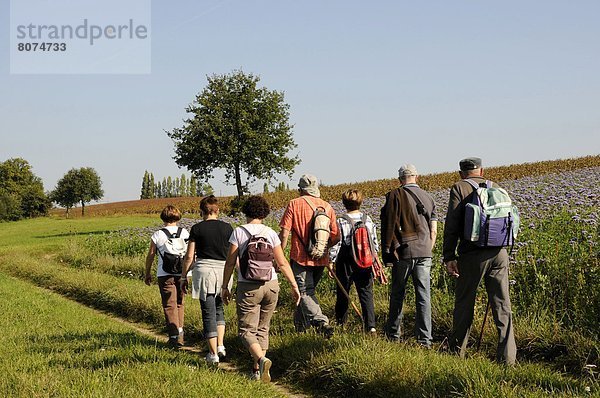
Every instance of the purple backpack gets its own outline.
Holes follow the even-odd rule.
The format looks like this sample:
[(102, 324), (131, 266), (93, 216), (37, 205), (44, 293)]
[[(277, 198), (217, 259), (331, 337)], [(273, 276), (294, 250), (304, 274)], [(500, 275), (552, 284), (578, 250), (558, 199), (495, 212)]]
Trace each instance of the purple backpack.
[(465, 179), (474, 189), (472, 202), (466, 205), (465, 210), (464, 238), (469, 241), (480, 247), (500, 247), (513, 245), (518, 232), (520, 220), (518, 211), (504, 188), (492, 187), (491, 181), (486, 181), (485, 186), (480, 186), (474, 181), (469, 179)]
[[(272, 277), (274, 254), (272, 245), (267, 238), (261, 235), (262, 232), (253, 236), (244, 226), (240, 226), (250, 237), (248, 242), (240, 257), (240, 268), (242, 276), (247, 280), (252, 281), (257, 281), (261, 282), (270, 281)], [(263, 230), (268, 227), (264, 227)]]

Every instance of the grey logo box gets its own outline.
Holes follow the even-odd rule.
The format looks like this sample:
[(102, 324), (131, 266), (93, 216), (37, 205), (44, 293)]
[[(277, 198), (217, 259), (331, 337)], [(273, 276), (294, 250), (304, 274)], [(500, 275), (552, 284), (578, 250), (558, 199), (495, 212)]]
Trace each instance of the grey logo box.
[(151, 70), (151, 0), (129, 0), (125, 1), (109, 0), (10, 0), (10, 74), (149, 74)]

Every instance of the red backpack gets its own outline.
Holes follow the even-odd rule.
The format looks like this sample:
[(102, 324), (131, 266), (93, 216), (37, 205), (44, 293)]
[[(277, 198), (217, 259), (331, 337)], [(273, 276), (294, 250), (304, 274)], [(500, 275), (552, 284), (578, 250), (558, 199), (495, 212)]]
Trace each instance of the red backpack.
[(376, 261), (376, 253), (374, 249), (374, 244), (368, 229), (366, 226), (367, 216), (364, 212), (360, 220), (355, 222), (351, 217), (346, 214), (340, 217), (344, 219), (352, 226), (350, 234), (351, 238), (351, 252), (356, 265), (360, 268), (367, 269), (372, 267)]

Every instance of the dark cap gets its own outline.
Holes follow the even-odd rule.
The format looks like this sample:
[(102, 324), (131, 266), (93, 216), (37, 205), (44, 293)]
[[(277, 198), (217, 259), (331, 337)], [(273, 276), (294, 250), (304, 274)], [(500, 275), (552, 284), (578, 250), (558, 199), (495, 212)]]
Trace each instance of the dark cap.
[(482, 162), (481, 158), (475, 157), (470, 157), (468, 158), (462, 159), (459, 163), (460, 170), (463, 171), (467, 171), (481, 168), (482, 164)]

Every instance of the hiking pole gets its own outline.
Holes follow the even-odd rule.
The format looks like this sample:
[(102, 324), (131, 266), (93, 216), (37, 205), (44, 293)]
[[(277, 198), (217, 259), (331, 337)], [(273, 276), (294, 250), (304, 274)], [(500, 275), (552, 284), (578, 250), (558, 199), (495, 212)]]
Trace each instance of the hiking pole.
[(476, 350), (479, 351), (483, 336), (485, 326), (489, 310), (490, 310), (490, 303), (489, 298), (488, 300), (481, 329), (479, 338)]
[(329, 263), (327, 266), (328, 269), (333, 276), (336, 281), (337, 285), (341, 290), (344, 295), (348, 300), (354, 310), (360, 319), (363, 320), (362, 315), (359, 309), (358, 309), (341, 283), (341, 282), (335, 273), (333, 269), (332, 263)]

